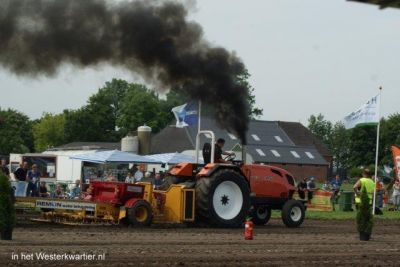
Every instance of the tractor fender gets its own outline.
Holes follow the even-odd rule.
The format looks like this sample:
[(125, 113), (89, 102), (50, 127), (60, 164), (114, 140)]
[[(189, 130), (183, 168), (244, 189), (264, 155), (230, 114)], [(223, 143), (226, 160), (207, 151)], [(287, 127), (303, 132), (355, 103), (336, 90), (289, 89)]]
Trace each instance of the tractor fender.
[(136, 202), (140, 201), (138, 200), (144, 200), (141, 198), (132, 198), (128, 200), (127, 200), (124, 205), (126, 209), (127, 208), (130, 208), (134, 206)]
[(204, 167), (198, 174), (199, 177), (208, 177), (212, 175), (217, 171), (221, 169), (230, 169), (234, 170), (240, 174), (244, 177), (246, 177), (242, 171), (241, 168), (235, 165), (229, 164), (216, 164), (210, 163), (205, 166)]

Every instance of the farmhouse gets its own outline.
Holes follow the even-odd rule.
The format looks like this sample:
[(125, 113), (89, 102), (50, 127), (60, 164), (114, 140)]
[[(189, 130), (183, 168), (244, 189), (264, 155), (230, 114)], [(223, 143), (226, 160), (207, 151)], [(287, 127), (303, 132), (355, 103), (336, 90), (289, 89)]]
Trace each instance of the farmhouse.
[[(330, 163), (332, 160), (332, 156), (324, 144), (319, 140), (305, 127), (300, 123), (292, 122), (270, 121), (252, 120), (249, 125), (249, 129), (247, 133), (247, 145), (245, 146), (246, 156), (246, 162), (253, 162), (263, 164), (269, 164), (283, 168), (294, 174), (297, 179), (313, 177), (321, 181), (327, 179)], [(195, 146), (197, 130), (197, 125), (180, 128), (173, 126), (166, 127), (160, 132), (152, 137), (152, 153), (182, 152), (187, 153), (194, 150)], [(224, 138), (226, 142), (224, 150), (235, 151), (240, 158), (242, 147), (241, 142), (234, 134), (222, 129), (211, 118), (202, 118), (201, 123), (202, 130), (212, 130), (215, 134), (215, 138)], [(211, 141), (206, 136), (202, 136), (201, 144)]]

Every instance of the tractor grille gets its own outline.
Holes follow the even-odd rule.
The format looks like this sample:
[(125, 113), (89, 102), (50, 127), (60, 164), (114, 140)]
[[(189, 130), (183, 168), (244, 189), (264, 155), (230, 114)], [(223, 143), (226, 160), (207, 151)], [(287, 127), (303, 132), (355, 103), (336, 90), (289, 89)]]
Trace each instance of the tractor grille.
[(184, 220), (187, 221), (194, 221), (194, 194), (195, 196), (194, 190), (190, 189), (192, 190), (184, 190)]

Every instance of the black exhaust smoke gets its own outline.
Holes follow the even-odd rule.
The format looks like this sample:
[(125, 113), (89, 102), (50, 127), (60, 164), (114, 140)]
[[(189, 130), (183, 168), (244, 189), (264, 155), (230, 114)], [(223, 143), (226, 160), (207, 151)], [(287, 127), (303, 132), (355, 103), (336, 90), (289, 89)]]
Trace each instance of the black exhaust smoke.
[(19, 75), (35, 76), (40, 75), (54, 76), (60, 67), (66, 63), (79, 67), (92, 66), (103, 63), (123, 67), (142, 76), (148, 82), (174, 90), (185, 91), (192, 99), (200, 99), (215, 109), (218, 123), (223, 127), (235, 132), (244, 144), (249, 119), (248, 92), (246, 87), (237, 83), (236, 77), (244, 73), (245, 67), (239, 58), (222, 47), (213, 47), (204, 40), (201, 25), (187, 20), (187, 10), (183, 5), (176, 2), (147, 0), (119, 2), (96, 0), (0, 0), (0, 65)]

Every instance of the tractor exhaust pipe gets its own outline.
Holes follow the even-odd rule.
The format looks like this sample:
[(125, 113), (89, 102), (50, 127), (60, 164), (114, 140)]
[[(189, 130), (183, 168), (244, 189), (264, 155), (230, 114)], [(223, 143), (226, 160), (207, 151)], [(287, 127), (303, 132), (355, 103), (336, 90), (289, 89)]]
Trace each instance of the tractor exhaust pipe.
[(242, 154), (242, 160), (243, 164), (246, 164), (246, 146), (244, 145), (242, 145), (242, 152), (241, 150)]

